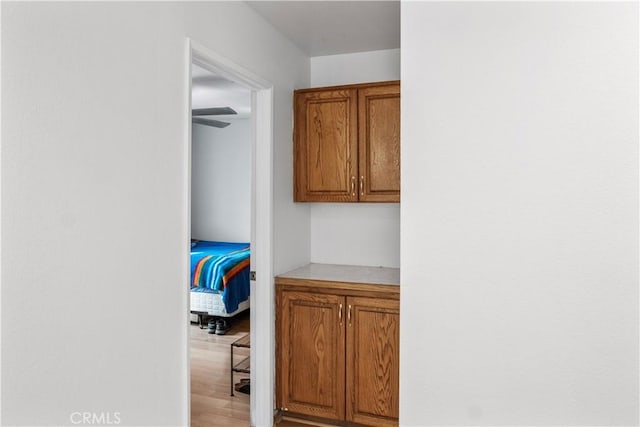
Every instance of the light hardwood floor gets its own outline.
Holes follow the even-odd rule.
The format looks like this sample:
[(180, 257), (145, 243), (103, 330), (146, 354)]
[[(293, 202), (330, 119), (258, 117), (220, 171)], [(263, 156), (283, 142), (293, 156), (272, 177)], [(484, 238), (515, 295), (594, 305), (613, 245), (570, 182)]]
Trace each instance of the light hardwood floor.
[[(206, 328), (202, 330), (196, 325), (191, 324), (191, 427), (209, 427), (214, 426), (227, 427), (244, 427), (250, 425), (250, 395), (234, 391), (235, 396), (230, 396), (230, 343), (249, 333), (249, 312), (245, 311), (231, 320), (232, 328), (224, 335), (208, 334)], [(234, 348), (234, 359), (236, 363), (249, 354), (249, 348)], [(234, 382), (239, 382), (241, 378), (248, 378), (248, 374), (234, 373)]]

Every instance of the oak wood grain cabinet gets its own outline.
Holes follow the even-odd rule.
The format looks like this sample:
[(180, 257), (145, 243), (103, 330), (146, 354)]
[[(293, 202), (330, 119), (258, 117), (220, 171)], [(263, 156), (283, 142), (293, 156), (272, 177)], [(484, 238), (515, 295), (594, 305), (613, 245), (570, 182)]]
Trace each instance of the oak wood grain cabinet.
[(301, 202), (400, 202), (400, 81), (385, 82), (296, 90), (294, 94), (294, 201)]
[(345, 422), (377, 426), (398, 426), (399, 400), (399, 295), (398, 286), (344, 283), (332, 281), (307, 280), (278, 277), (276, 281), (277, 312), (277, 356), (276, 369), (277, 405), (284, 415), (340, 424)]
[(348, 316), (347, 331), (347, 350), (346, 388), (347, 392), (346, 420), (362, 424), (378, 426), (397, 425), (399, 408), (399, 301), (380, 297), (375, 298), (347, 297)]
[(309, 292), (283, 291), (281, 295), (282, 304), (280, 338), (280, 343), (283, 356), (280, 373), (282, 379), (281, 386), (281, 408), (288, 412), (338, 420), (345, 419), (345, 389), (344, 385), (345, 367), (345, 329), (341, 314), (344, 310), (344, 297)]

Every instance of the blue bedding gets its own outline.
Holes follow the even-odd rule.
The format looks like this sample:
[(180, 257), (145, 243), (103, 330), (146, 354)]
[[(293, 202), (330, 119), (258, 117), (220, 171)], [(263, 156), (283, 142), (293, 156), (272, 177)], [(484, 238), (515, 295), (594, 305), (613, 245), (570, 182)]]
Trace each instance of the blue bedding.
[(191, 291), (202, 292), (217, 292), (222, 294), (222, 300), (228, 313), (237, 310), (239, 303), (248, 299), (250, 290), (249, 272), (250, 268), (250, 245), (246, 243), (235, 243), (193, 240), (191, 246)]

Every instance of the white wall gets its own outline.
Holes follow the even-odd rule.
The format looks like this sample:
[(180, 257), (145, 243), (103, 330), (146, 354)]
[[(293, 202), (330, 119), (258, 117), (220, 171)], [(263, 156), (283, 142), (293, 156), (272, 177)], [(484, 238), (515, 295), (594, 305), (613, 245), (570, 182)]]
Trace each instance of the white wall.
[(315, 57), (310, 58), (311, 68), (311, 86), (315, 87), (372, 82), (400, 79), (400, 49), (384, 50)]
[(275, 272), (309, 262), (309, 209), (292, 204), (291, 89), (308, 85), (309, 59), (241, 2), (159, 3), (47, 3), (2, 3), (2, 307), (2, 425), (69, 425), (72, 411), (120, 413), (121, 425), (186, 425), (188, 417), (187, 333), (186, 292), (188, 237), (186, 211), (187, 115), (188, 107), (187, 36), (274, 83), (274, 164)]
[[(394, 267), (400, 267), (400, 204), (377, 203), (312, 203), (311, 208), (311, 262)], [(311, 58), (311, 86), (315, 87), (400, 79), (400, 49), (378, 51), (336, 55)]]
[(402, 251), (400, 425), (577, 425), (638, 425), (638, 3), (474, 3), (402, 2)]
[(274, 84), (274, 98), (273, 197), (273, 252), (274, 274), (278, 274), (308, 263), (310, 258), (310, 239), (309, 206), (293, 202), (293, 152), (292, 131), (293, 127), (292, 102), (294, 88), (308, 87), (310, 73), (309, 58), (249, 7), (237, 1), (216, 2), (189, 2), (185, 16), (185, 33), (196, 40), (206, 41), (205, 45)]
[(224, 128), (218, 128), (196, 124), (192, 126), (192, 140), (191, 237), (203, 240), (238, 242), (249, 242), (251, 234), (251, 119), (227, 119), (230, 125)]

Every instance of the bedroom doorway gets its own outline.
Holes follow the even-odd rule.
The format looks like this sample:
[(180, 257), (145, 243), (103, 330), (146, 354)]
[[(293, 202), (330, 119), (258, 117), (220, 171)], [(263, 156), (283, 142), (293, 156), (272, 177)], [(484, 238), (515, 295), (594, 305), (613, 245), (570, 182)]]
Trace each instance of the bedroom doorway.
[[(251, 182), (251, 90), (193, 63), (191, 67), (191, 108), (192, 122), (191, 145), (191, 260), (190, 285), (191, 413), (192, 425), (245, 425), (249, 423), (250, 367), (250, 300)], [(234, 348), (233, 361), (229, 349)]]
[[(189, 311), (201, 314), (192, 318), (198, 322), (188, 325), (189, 349), (189, 392), (187, 398), (191, 425), (267, 425), (273, 421), (273, 284), (271, 243), (272, 201), (271, 179), (272, 137), (272, 85), (190, 39), (190, 57), (188, 63), (190, 96), (188, 117), (193, 123), (189, 126), (188, 205), (193, 253), (209, 249), (213, 251), (190, 265), (192, 289), (188, 292)], [(231, 368), (248, 356), (250, 363), (235, 370)], [(248, 300), (242, 284), (235, 286), (249, 277)], [(214, 297), (206, 290), (219, 291)], [(223, 274), (208, 278), (215, 271)], [(221, 310), (212, 308), (216, 303)]]

